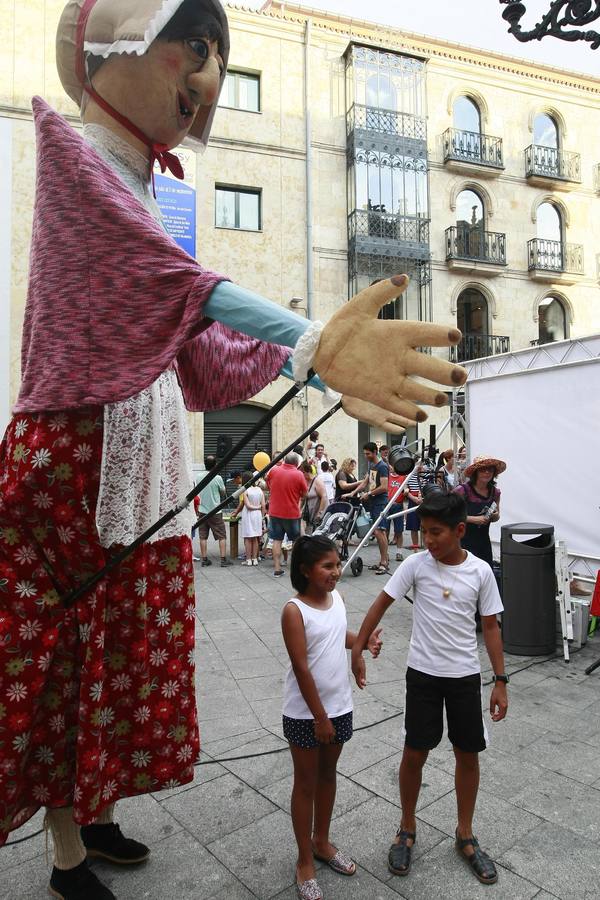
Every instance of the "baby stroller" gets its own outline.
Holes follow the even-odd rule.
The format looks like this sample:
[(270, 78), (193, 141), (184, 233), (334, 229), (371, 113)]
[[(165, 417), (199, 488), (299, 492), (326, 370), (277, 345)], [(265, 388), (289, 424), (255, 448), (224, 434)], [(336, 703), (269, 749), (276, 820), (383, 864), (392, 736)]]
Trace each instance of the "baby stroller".
[[(349, 502), (337, 501), (329, 504), (326, 509), (319, 525), (313, 530), (312, 534), (326, 537), (340, 545), (340, 557), (343, 562), (349, 558), (348, 543), (353, 533), (357, 533), (360, 538), (368, 531), (370, 521), (361, 505), (355, 505)], [(363, 567), (363, 563), (361, 557), (356, 557), (351, 564), (351, 568), (353, 575), (357, 576), (361, 574)]]

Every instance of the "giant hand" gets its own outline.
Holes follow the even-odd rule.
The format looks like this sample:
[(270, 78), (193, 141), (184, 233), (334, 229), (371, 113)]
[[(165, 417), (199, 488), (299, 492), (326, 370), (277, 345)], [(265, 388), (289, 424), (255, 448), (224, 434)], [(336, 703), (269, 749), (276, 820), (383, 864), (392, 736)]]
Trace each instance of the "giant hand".
[(458, 329), (422, 322), (376, 319), (380, 308), (403, 292), (408, 284), (408, 276), (401, 275), (379, 282), (362, 291), (335, 313), (323, 330), (312, 366), (327, 385), (343, 394), (371, 403), (391, 414), (413, 421), (422, 421), (428, 416), (416, 404), (423, 403), (440, 407), (448, 402), (443, 392), (416, 382), (409, 376), (420, 376), (436, 383), (457, 387), (466, 381), (467, 373), (462, 367), (418, 352), (415, 348), (423, 346), (452, 346), (460, 340), (462, 334)]

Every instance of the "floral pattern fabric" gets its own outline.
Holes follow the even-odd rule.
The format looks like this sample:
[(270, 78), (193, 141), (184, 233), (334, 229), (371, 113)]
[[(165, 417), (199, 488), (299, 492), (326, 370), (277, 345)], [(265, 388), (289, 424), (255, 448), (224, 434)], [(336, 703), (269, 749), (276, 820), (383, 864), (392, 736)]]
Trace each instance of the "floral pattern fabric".
[(143, 545), (68, 610), (60, 599), (105, 564), (107, 552), (99, 545), (95, 516), (102, 457), (103, 407), (56, 413), (20, 414), (13, 418), (0, 449), (0, 843), (41, 807), (73, 806), (76, 822), (89, 825), (105, 806), (121, 798), (191, 782), (199, 745), (194, 689), (194, 654), (195, 608), (191, 541), (186, 535)]

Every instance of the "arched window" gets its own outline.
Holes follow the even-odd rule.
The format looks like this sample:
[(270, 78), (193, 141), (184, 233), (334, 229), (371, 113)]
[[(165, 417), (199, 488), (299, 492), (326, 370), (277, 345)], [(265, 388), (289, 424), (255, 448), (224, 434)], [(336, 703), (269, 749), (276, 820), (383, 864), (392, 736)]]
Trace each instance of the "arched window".
[(454, 128), (478, 134), (481, 134), (481, 118), (480, 111), (476, 103), (472, 99), (464, 95), (459, 97), (454, 101), (453, 108), (453, 124)]
[(556, 122), (548, 113), (541, 113), (536, 116), (534, 120), (533, 137), (533, 143), (538, 146), (542, 146), (557, 149), (559, 148), (559, 130)]
[(567, 317), (564, 305), (559, 298), (550, 295), (541, 301), (538, 308), (538, 317), (539, 339), (540, 344), (563, 340), (568, 337), (567, 321)]
[(545, 202), (538, 207), (536, 215), (536, 235), (538, 239), (562, 243), (562, 218), (559, 210), (553, 203)]
[(457, 306), (457, 327), (462, 331), (464, 336), (471, 335), (484, 335), (488, 333), (488, 306), (487, 301), (482, 292), (474, 288), (468, 288), (461, 293), (458, 299)]
[(485, 212), (483, 200), (478, 193), (471, 189), (465, 189), (458, 194), (456, 201), (456, 230), (457, 252), (461, 256), (480, 258), (482, 254), (484, 245), (485, 217)]

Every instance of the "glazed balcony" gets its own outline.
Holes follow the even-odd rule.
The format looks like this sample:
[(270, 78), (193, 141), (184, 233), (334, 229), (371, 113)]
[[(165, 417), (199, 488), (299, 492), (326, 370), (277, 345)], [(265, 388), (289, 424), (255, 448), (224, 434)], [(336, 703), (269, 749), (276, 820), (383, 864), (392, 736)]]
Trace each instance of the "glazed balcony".
[(475, 272), (480, 274), (493, 276), (499, 274), (506, 265), (506, 235), (502, 233), (491, 232), (476, 228), (470, 229), (453, 226), (446, 229), (445, 233), (446, 243), (446, 260), (450, 270)]
[(556, 188), (562, 190), (569, 190), (573, 186), (581, 183), (581, 169), (580, 154), (549, 147), (533, 144), (525, 149), (525, 176), (530, 183), (537, 186), (547, 186), (551, 183)]
[(461, 363), (470, 360), (479, 359), (491, 356), (510, 352), (510, 336), (491, 335), (478, 333), (465, 333), (460, 343), (449, 349), (449, 357), (451, 362)]
[(349, 137), (354, 131), (367, 131), (385, 135), (403, 137), (425, 142), (427, 136), (426, 125), (426, 118), (383, 108), (367, 106), (359, 104), (353, 104), (347, 115), (347, 133)]
[(466, 131), (454, 128), (448, 128), (442, 136), (443, 154), (443, 161), (447, 168), (464, 173), (485, 176), (496, 176), (504, 169), (503, 156), (503, 139), (476, 132)]
[(355, 210), (350, 213), (348, 220), (348, 236), (351, 247), (355, 252), (377, 255), (395, 255), (410, 259), (428, 260), (430, 256), (429, 243), (429, 220), (421, 217), (413, 216), (403, 216), (379, 210)]
[(559, 241), (539, 239), (528, 240), (528, 269), (531, 277), (540, 281), (569, 284), (573, 284), (584, 275), (583, 245), (566, 243)]

